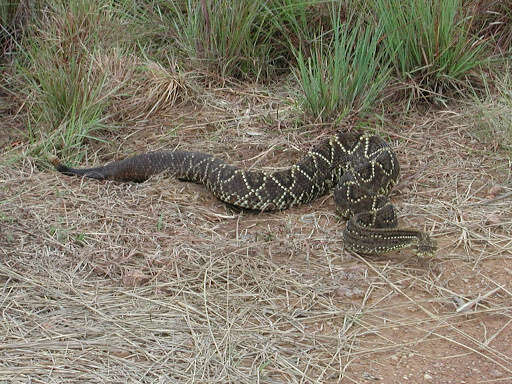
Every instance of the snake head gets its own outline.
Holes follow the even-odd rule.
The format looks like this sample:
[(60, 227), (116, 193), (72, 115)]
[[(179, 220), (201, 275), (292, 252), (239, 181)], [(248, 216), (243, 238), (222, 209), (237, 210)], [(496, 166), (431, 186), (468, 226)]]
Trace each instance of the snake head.
[(419, 232), (417, 238), (417, 242), (413, 246), (417, 255), (421, 257), (430, 257), (434, 256), (438, 249), (438, 246), (436, 241), (432, 239), (429, 235), (423, 232)]

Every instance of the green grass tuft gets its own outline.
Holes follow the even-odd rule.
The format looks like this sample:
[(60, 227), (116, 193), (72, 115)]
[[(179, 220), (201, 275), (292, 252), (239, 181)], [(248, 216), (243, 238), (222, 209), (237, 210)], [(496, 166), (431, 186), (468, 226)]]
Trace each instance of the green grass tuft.
[(308, 54), (314, 41), (325, 31), (332, 29), (332, 23), (329, 2), (324, 0), (273, 0), (268, 3), (269, 20), (274, 28), (272, 39), (273, 45), (273, 54), (284, 58), (288, 63), (294, 62), (295, 58), (294, 54), (298, 49)]
[(322, 121), (342, 118), (350, 113), (358, 114), (368, 111), (374, 104), (388, 81), (389, 75), (388, 67), (382, 64), (383, 60), (382, 53), (378, 48), (382, 33), (381, 27), (375, 28), (369, 25), (364, 25), (358, 21), (354, 23), (347, 22), (343, 24), (337, 10), (333, 8), (332, 19), (333, 30), (332, 37), (326, 39), (322, 35), (315, 43), (310, 57), (305, 57), (301, 51), (297, 52), (298, 69), (297, 74), (298, 80), (302, 89), (301, 102), (306, 113)]
[[(33, 84), (37, 83), (38, 93), (38, 99), (30, 110), (31, 117), (30, 121), (29, 138), (33, 145), (31, 151), (35, 155), (55, 151), (64, 158), (76, 158), (82, 155), (82, 146), (86, 139), (98, 139), (92, 135), (93, 131), (106, 127), (103, 123), (105, 119), (104, 112), (107, 106), (107, 100), (102, 97), (102, 87), (105, 79), (98, 78), (93, 74), (91, 66), (78, 63), (73, 57), (64, 67), (53, 67), (46, 72), (40, 71), (34, 72), (32, 80)], [(39, 63), (43, 63), (42, 59)]]
[(270, 64), (271, 45), (269, 41), (270, 32), (266, 29), (266, 10), (264, 0), (244, 0), (236, 1), (224, 0), (202, 1), (187, 0), (184, 5), (183, 2), (174, 2), (169, 4), (170, 10), (164, 17), (165, 22), (171, 26), (176, 44), (183, 55), (190, 58), (193, 62), (202, 66), (222, 77), (233, 77), (243, 79), (257, 79), (271, 71)]
[(86, 139), (94, 139), (93, 131), (104, 128), (105, 112), (108, 102), (104, 89), (107, 75), (96, 69), (94, 63), (94, 54), (108, 42), (110, 35), (106, 32), (113, 23), (109, 8), (93, 1), (81, 0), (66, 5), (55, 3), (54, 8), (44, 13), (41, 19), (30, 35), (24, 41), (23, 49), (16, 63), (16, 70), (20, 85), (26, 97), (29, 117), (28, 126), (28, 139), (31, 144), (29, 152), (33, 155), (38, 156), (50, 152), (66, 158), (80, 158), (83, 153), (83, 144)]
[(471, 34), (471, 20), (463, 16), (462, 0), (436, 0), (432, 1), (414, 0), (375, 0), (375, 6), (377, 13), (377, 18), (383, 23), (385, 35), (383, 43), (389, 57), (399, 78), (405, 81), (411, 81), (424, 94), (433, 93), (442, 94), (445, 88), (459, 88), (468, 78), (471, 71), (483, 63), (482, 55), (484, 46), (476, 41)]

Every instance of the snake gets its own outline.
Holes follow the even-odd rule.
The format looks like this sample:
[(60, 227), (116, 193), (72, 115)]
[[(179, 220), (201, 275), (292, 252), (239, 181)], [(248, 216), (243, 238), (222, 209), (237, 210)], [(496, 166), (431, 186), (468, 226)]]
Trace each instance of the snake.
[(377, 135), (365, 132), (338, 132), (309, 150), (303, 158), (288, 168), (271, 172), (260, 170), (245, 170), (227, 163), (219, 158), (207, 153), (176, 150), (143, 153), (93, 168), (74, 168), (64, 165), (55, 157), (52, 162), (57, 171), (65, 175), (123, 182), (144, 182), (152, 176), (163, 172), (178, 179), (202, 184), (216, 197), (227, 204), (244, 209), (259, 211), (277, 211), (308, 203), (332, 190), (337, 213), (348, 221), (343, 233), (344, 246), (347, 250), (364, 255), (375, 255), (384, 254), (404, 248), (409, 248), (419, 256), (433, 256), (437, 250), (437, 243), (427, 233), (415, 229), (398, 227), (397, 212), (388, 195), (399, 179), (400, 168), (397, 156), (386, 141)]

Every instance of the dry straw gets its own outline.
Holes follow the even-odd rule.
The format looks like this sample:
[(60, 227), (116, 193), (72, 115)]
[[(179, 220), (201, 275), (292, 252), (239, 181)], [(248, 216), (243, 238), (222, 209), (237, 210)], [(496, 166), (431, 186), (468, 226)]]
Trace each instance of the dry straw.
[[(512, 213), (510, 198), (499, 199), (510, 190), (503, 182), (510, 171), (502, 156), (469, 137), (470, 119), (455, 111), (448, 115), (423, 113), (398, 123), (404, 128), (384, 131), (398, 153), (403, 169), (402, 179), (392, 196), (400, 210), (402, 224), (430, 230), (441, 246), (436, 260), (419, 260), (406, 251), (388, 257), (364, 259), (345, 252), (339, 235), (343, 224), (335, 215), (331, 197), (322, 198), (310, 205), (272, 214), (236, 213), (215, 199), (201, 187), (158, 176), (143, 184), (122, 184), (67, 178), (52, 171), (36, 169), (29, 159), (12, 166), (0, 165), (0, 382), (72, 382), (323, 383), (336, 382), (361, 383), (372, 378), (391, 383), (397, 374), (412, 381), (472, 375), (482, 379), (507, 381), (512, 377), (511, 338)], [(332, 129), (318, 126), (292, 130), (293, 120), (277, 112), (276, 99), (255, 89), (213, 90), (203, 96), (205, 108), (182, 127), (179, 139), (160, 134), (146, 146), (208, 150), (241, 165), (272, 169), (292, 163), (311, 144), (332, 133)], [(269, 116), (281, 116), (277, 127), (265, 128)], [(144, 150), (127, 141), (121, 152)]]

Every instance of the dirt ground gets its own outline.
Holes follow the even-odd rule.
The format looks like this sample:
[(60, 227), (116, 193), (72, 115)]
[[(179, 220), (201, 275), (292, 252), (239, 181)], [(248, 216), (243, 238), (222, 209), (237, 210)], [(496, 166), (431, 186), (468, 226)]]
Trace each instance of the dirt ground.
[[(27, 157), (12, 165), (7, 161), (22, 143), (16, 136), (3, 135), (0, 178), (0, 382), (19, 383), (37, 382), (337, 383), (512, 383), (512, 238), (511, 161), (490, 142), (482, 142), (473, 133), (474, 124), (471, 114), (455, 107), (415, 113), (376, 127), (398, 153), (402, 170), (401, 179), (391, 196), (399, 211), (401, 226), (420, 228), (432, 234), (440, 246), (435, 259), (420, 259), (407, 250), (381, 257), (364, 258), (344, 250), (340, 235), (345, 223), (336, 216), (330, 194), (306, 206), (275, 213), (256, 214), (236, 211), (215, 199), (204, 187), (159, 175), (142, 184), (124, 184), (65, 177)], [(116, 136), (105, 136), (109, 143), (93, 143), (83, 165), (94, 165), (140, 151), (177, 148), (210, 152), (242, 167), (277, 169), (292, 164), (310, 147), (335, 131), (334, 127), (315, 125), (299, 126), (292, 113), (270, 95), (246, 88), (234, 93), (221, 89), (212, 91), (216, 104), (175, 107), (153, 120), (122, 128)]]

